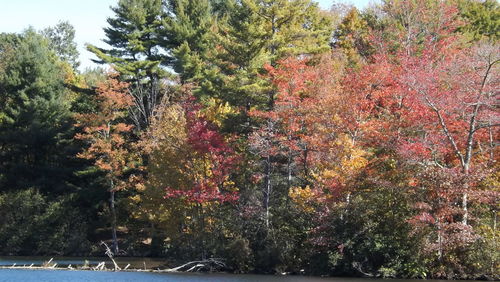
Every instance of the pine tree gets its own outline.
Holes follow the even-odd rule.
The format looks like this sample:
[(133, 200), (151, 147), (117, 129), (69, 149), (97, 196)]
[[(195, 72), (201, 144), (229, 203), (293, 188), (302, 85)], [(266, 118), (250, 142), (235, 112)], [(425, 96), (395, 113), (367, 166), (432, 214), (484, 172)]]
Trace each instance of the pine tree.
[(459, 6), (462, 17), (467, 21), (466, 25), (460, 28), (460, 31), (470, 35), (472, 40), (478, 40), (485, 37), (497, 42), (500, 38), (500, 4), (495, 0), (478, 1), (476, 0), (463, 0), (459, 2)]
[(356, 8), (352, 8), (346, 15), (337, 28), (334, 34), (334, 41), (333, 46), (341, 49), (346, 56), (351, 67), (359, 66), (370, 53), (370, 47), (368, 41), (369, 29), (366, 21), (362, 17)]
[(212, 91), (208, 88), (207, 94), (218, 96), (233, 105), (243, 107), (247, 110), (253, 107), (272, 108), (274, 101), (274, 93), (268, 83), (260, 76), (265, 72), (263, 68), (265, 64), (274, 65), (279, 59), (291, 56), (308, 56), (320, 53), (329, 49), (328, 45), (331, 33), (331, 24), (329, 18), (321, 13), (317, 5), (308, 0), (248, 0), (232, 2), (223, 24), (221, 24), (215, 39), (218, 44), (211, 54), (216, 68), (221, 74), (213, 76)]
[(151, 78), (164, 72), (159, 65), (169, 59), (160, 53), (158, 46), (161, 41), (159, 33), (161, 29), (161, 19), (163, 16), (163, 10), (161, 0), (120, 0), (117, 6), (111, 8), (115, 15), (115, 17), (108, 18), (109, 27), (104, 28), (106, 38), (104, 42), (111, 46), (109, 50), (98, 48), (92, 45), (87, 46), (88, 50), (94, 53), (100, 59), (96, 62), (110, 64), (122, 75), (126, 76), (127, 79), (136, 80), (147, 78)]
[(47, 39), (30, 29), (22, 34), (0, 34), (0, 103), (2, 104), (0, 114), (0, 189), (22, 189), (30, 187), (35, 187), (48, 191), (61, 191), (67, 188), (67, 183), (72, 173), (71, 166), (67, 165), (72, 156), (71, 145), (72, 132), (68, 98), (64, 84), (64, 77), (66, 73), (62, 63), (51, 49)]
[(164, 34), (166, 41), (162, 47), (171, 51), (173, 57), (171, 65), (175, 71), (180, 77), (182, 82), (199, 81), (203, 79), (202, 66), (204, 60), (206, 60), (206, 52), (215, 46), (209, 36), (216, 21), (212, 13), (211, 4), (209, 0), (169, 0), (167, 8), (169, 12), (163, 22)]
[(113, 48), (107, 50), (88, 44), (87, 49), (92, 52), (100, 59), (96, 62), (109, 64), (121, 75), (121, 79), (131, 83), (131, 94), (134, 100), (131, 112), (131, 117), (135, 124), (137, 130), (141, 131), (148, 126), (155, 107), (161, 99), (162, 93), (161, 79), (168, 76), (168, 71), (161, 65), (168, 65), (172, 58), (164, 53), (159, 46), (164, 40), (160, 33), (162, 29), (162, 19), (164, 15), (162, 0), (120, 0), (117, 6), (112, 8), (115, 17), (108, 18), (109, 27), (104, 29), (107, 39), (103, 40)]

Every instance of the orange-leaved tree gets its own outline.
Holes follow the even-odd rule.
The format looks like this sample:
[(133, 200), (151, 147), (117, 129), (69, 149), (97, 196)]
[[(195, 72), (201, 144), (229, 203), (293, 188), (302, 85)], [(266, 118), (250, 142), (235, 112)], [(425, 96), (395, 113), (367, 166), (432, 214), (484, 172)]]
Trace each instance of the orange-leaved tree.
[(109, 202), (111, 215), (112, 235), (113, 241), (112, 246), (112, 250), (115, 254), (118, 253), (118, 244), (116, 231), (117, 227), (115, 204), (115, 193), (126, 188), (136, 177), (130, 172), (137, 168), (137, 159), (133, 147), (133, 142), (130, 142), (129, 138), (133, 125), (128, 124), (126, 119), (129, 107), (133, 104), (131, 96), (127, 94), (129, 84), (119, 81), (116, 74), (110, 73), (106, 81), (98, 85), (96, 98), (97, 110), (94, 112), (81, 114), (77, 115), (77, 126), (81, 127), (81, 132), (74, 137), (85, 142), (89, 145), (85, 150), (77, 155), (80, 158), (92, 160), (95, 167), (104, 173), (109, 186), (110, 198)]

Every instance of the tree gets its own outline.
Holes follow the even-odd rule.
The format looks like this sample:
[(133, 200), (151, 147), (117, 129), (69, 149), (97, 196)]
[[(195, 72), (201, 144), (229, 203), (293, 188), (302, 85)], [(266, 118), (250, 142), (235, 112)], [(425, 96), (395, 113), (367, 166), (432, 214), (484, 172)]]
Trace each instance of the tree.
[[(298, 60), (291, 58), (277, 62), (277, 68), (266, 64), (265, 68), (268, 72), (268, 78), (276, 89), (277, 93), (274, 109), (270, 111), (263, 111), (255, 110), (250, 112), (250, 116), (262, 119), (262, 126), (253, 132), (249, 139), (250, 147), (255, 154), (260, 157), (264, 165), (264, 173), (260, 174), (263, 181), (263, 204), (265, 212), (266, 229), (270, 228), (271, 209), (273, 204), (279, 205), (281, 198), (288, 195), (288, 191), (293, 187), (308, 184), (307, 171), (302, 176), (302, 181), (297, 181), (299, 172), (301, 167), (308, 167), (307, 156), (309, 149), (303, 137), (309, 132), (305, 120), (305, 110), (316, 97), (311, 97), (311, 87), (310, 83), (318, 78), (314, 68), (306, 65), (306, 60)], [(281, 165), (286, 167), (284, 174), (286, 181), (285, 190), (280, 193), (278, 172)]]
[(337, 48), (341, 48), (343, 52), (347, 57), (349, 61), (349, 65), (353, 67), (357, 66), (364, 61), (365, 61), (370, 54), (371, 50), (368, 39), (369, 32), (367, 23), (361, 16), (356, 8), (352, 8), (344, 17), (334, 33), (334, 39), (333, 46)]
[(464, 33), (470, 35), (471, 39), (476, 41), (486, 37), (494, 41), (498, 41), (500, 37), (499, 27), (500, 23), (500, 6), (498, 2), (493, 0), (480, 1), (472, 0), (463, 0), (459, 2), (460, 14), (467, 22), (459, 30)]
[(60, 193), (69, 189), (67, 185), (73, 181), (74, 164), (72, 158), (74, 148), (71, 141), (74, 133), (71, 125), (70, 100), (64, 84), (65, 77), (68, 73), (61, 62), (50, 48), (49, 43), (46, 39), (32, 30), (28, 30), (21, 34), (1, 34), (0, 55), (2, 63), (0, 69), (0, 101), (2, 105), (0, 112), (0, 171), (0, 185), (2, 190), (21, 189), (36, 187), (46, 192)]
[(130, 83), (131, 90), (128, 94), (133, 97), (134, 106), (131, 112), (137, 130), (141, 131), (148, 126), (155, 107), (161, 100), (163, 92), (162, 78), (167, 76), (167, 71), (161, 66), (169, 63), (171, 59), (163, 53), (159, 46), (163, 39), (160, 33), (162, 29), (162, 20), (164, 16), (162, 1), (158, 0), (121, 0), (116, 7), (111, 8), (116, 16), (108, 19), (109, 27), (104, 29), (107, 39), (103, 41), (113, 48), (107, 50), (90, 45), (86, 48), (100, 59), (96, 62), (110, 64), (122, 77), (121, 79)]
[[(422, 250), (423, 257), (428, 258), (427, 267), (429, 268), (431, 277), (452, 277), (461, 273), (468, 263), (464, 255), (469, 247), (480, 238), (474, 231), (471, 225), (464, 224), (458, 220), (463, 216), (463, 212), (456, 204), (462, 196), (464, 183), (471, 182), (471, 177), (454, 168), (427, 167), (417, 174), (418, 178), (412, 181), (413, 191), (416, 195), (414, 207), (418, 213), (408, 221), (413, 225), (414, 233), (420, 234), (423, 238)], [(476, 194), (477, 199), (485, 200), (481, 195)], [(482, 177), (477, 172), (473, 177)], [(474, 194), (470, 190), (468, 193)]]
[[(345, 112), (352, 108), (353, 103), (349, 104), (356, 96), (342, 95), (338, 84), (342, 74), (341, 59), (326, 55), (314, 60), (289, 58), (278, 62), (276, 67), (267, 65), (268, 77), (277, 92), (274, 108), (270, 111), (251, 111), (250, 115), (259, 120), (261, 127), (255, 130), (249, 137), (250, 150), (258, 157), (254, 171), (256, 183), (262, 185), (262, 210), (259, 217), (266, 227), (263, 241), (269, 244), (257, 243), (260, 248), (266, 247), (274, 249), (279, 254), (274, 263), (282, 264), (286, 267), (299, 267), (285, 261), (299, 253), (304, 258), (304, 240), (310, 236), (310, 228), (314, 228), (313, 218), (323, 218), (335, 204), (344, 198), (346, 190), (352, 189), (350, 185), (368, 162), (366, 158), (369, 154), (358, 148), (359, 135), (349, 136), (346, 124), (354, 122), (341, 119), (342, 114), (349, 116)], [(271, 253), (267, 259), (273, 261)], [(262, 165), (264, 169), (260, 172), (261, 168), (256, 165)], [(269, 261), (267, 267), (274, 265)]]
[(234, 106), (241, 107), (247, 111), (254, 107), (272, 109), (274, 102), (275, 93), (261, 77), (263, 64), (275, 65), (278, 60), (289, 56), (307, 56), (317, 54), (329, 49), (328, 44), (331, 32), (329, 19), (321, 13), (317, 6), (310, 1), (295, 0), (291, 1), (270, 1), (250, 0), (235, 3), (231, 5), (231, 11), (228, 15), (227, 22), (220, 27), (216, 37), (217, 45), (211, 57), (220, 75), (214, 76), (215, 80), (213, 86), (216, 92), (205, 92), (209, 95), (215, 95)]
[[(184, 136), (184, 140), (180, 139), (180, 143), (185, 143), (185, 150), (181, 151), (184, 156), (181, 160), (177, 159), (174, 161), (181, 163), (176, 165), (188, 170), (181, 173), (188, 177), (187, 183), (177, 183), (173, 185), (167, 182), (165, 188), (167, 192), (165, 198), (180, 198), (188, 202), (201, 203), (214, 201), (223, 203), (227, 201), (234, 201), (236, 195), (232, 189), (229, 177), (237, 159), (233, 150), (227, 143), (223, 136), (216, 131), (216, 126), (204, 118), (200, 112), (200, 106), (196, 104), (191, 97), (191, 100), (185, 101), (180, 109), (175, 105), (171, 108), (164, 109), (165, 117), (171, 117), (171, 111), (185, 116), (183, 117), (173, 117), (177, 119), (185, 120), (185, 125), (179, 124), (185, 133), (177, 136), (181, 138)], [(159, 128), (155, 129), (157, 135), (166, 129), (164, 128)], [(181, 144), (171, 144), (166, 143), (162, 145), (174, 146), (174, 149)], [(152, 147), (159, 149), (161, 143)], [(166, 132), (161, 135), (166, 134), (171, 136), (172, 132)], [(157, 151), (157, 153), (165, 154), (165, 151)]]
[[(275, 149), (275, 153), (283, 150), (287, 160), (288, 191), (295, 185), (304, 188), (308, 185), (314, 192), (315, 196), (324, 195), (317, 200), (327, 198), (334, 199), (342, 194), (344, 189), (349, 186), (349, 182), (368, 164), (369, 152), (362, 148), (370, 143), (371, 134), (374, 134), (374, 127), (369, 120), (371, 107), (366, 101), (362, 101), (363, 95), (358, 89), (347, 87), (342, 90), (340, 82), (349, 83), (341, 80), (343, 73), (341, 59), (333, 57), (325, 56), (314, 63), (292, 59), (280, 61), (279, 68), (269, 68), (270, 76), (278, 92), (275, 109), (269, 112), (261, 114), (279, 124), (275, 133), (278, 137), (280, 149)], [(300, 181), (290, 184), (291, 176)]]
[(120, 74), (125, 75), (127, 79), (139, 80), (161, 74), (163, 72), (160, 67), (164, 59), (160, 52), (158, 46), (161, 39), (159, 33), (161, 25), (161, 19), (163, 15), (162, 3), (158, 0), (121, 0), (116, 7), (111, 8), (117, 16), (107, 19), (110, 26), (104, 29), (107, 39), (103, 41), (113, 48), (109, 50), (101, 49), (89, 44), (87, 48), (92, 52), (103, 62), (112, 64)]
[(157, 111), (153, 123), (142, 141), (142, 147), (149, 157), (147, 182), (140, 188), (138, 195), (131, 200), (139, 205), (135, 215), (140, 218), (147, 218), (151, 223), (151, 236), (157, 240), (161, 238), (163, 232), (163, 239), (168, 238), (179, 244), (186, 240), (183, 245), (173, 247), (182, 250), (194, 249), (181, 255), (187, 258), (195, 252), (204, 254), (209, 252), (205, 243), (211, 238), (215, 238), (218, 234), (209, 235), (207, 230), (212, 230), (220, 223), (215, 220), (216, 212), (224, 203), (234, 203), (238, 198), (238, 190), (230, 179), (236, 168), (238, 157), (225, 138), (217, 130), (217, 126), (208, 120), (206, 114), (194, 100), (189, 89), (185, 89), (184, 95), (189, 97), (179, 103), (170, 103), (166, 100)]
[(426, 0), (422, 1), (406, 0), (384, 0), (382, 7), (382, 18), (384, 29), (380, 32), (382, 36), (377, 36), (380, 38), (371, 46), (385, 46), (386, 51), (394, 51), (404, 49), (407, 54), (423, 50), (426, 39), (434, 37), (439, 40), (444, 36), (451, 36), (459, 27), (461, 23), (458, 19), (458, 9), (455, 1), (444, 1)]
[(78, 122), (77, 126), (82, 127), (82, 133), (77, 134), (75, 138), (87, 142), (89, 146), (77, 156), (84, 159), (92, 160), (97, 168), (104, 172), (109, 185), (108, 190), (110, 194), (109, 207), (110, 205), (112, 231), (113, 243), (112, 250), (116, 255), (119, 251), (116, 231), (117, 227), (115, 204), (115, 193), (128, 187), (136, 178), (133, 173), (139, 163), (133, 149), (133, 144), (127, 137), (134, 126), (123, 122), (129, 108), (133, 103), (131, 97), (126, 94), (128, 86), (126, 83), (117, 81), (117, 74), (110, 74), (107, 81), (99, 85), (97, 91), (98, 95), (97, 98), (99, 107), (96, 113), (79, 114), (77, 117)]
[[(420, 173), (418, 178), (408, 180), (408, 185), (416, 187), (427, 196), (416, 196), (418, 216), (412, 221), (425, 236), (426, 241), (421, 244), (431, 250), (432, 256), (427, 253), (428, 259), (440, 267), (427, 266), (440, 275), (446, 275), (464, 268), (466, 262), (463, 253), (477, 240), (473, 228), (478, 206), (491, 205), (491, 192), (478, 186), (492, 167), (495, 149), (490, 140), (497, 132), (494, 88), (498, 88), (497, 59), (498, 45), (484, 42), (464, 47), (462, 38), (455, 31), (459, 24), (457, 18), (458, 10), (452, 5), (431, 2), (426, 4), (438, 8), (439, 13), (431, 14), (413, 1), (401, 1), (407, 8), (399, 11), (400, 20), (407, 23), (399, 36), (405, 44), (397, 46), (380, 38), (376, 39), (379, 53), (373, 56), (373, 64), (363, 68), (359, 74), (358, 81), (368, 82), (368, 87), (363, 87), (367, 94), (365, 100), (371, 101), (372, 113), (384, 130), (385, 148), (399, 148), (391, 154), (403, 164), (411, 166), (413, 172)], [(416, 14), (427, 15), (419, 19), (413, 18)], [(477, 207), (474, 211), (470, 212), (470, 207)], [(427, 19), (435, 19), (430, 24)], [(449, 266), (447, 272), (442, 269)]]
[(77, 46), (74, 41), (75, 37), (75, 31), (73, 26), (69, 22), (65, 21), (60, 21), (57, 25), (53, 27), (49, 27), (45, 29), (41, 32), (45, 37), (49, 39), (49, 45), (59, 57), (63, 61), (67, 62), (75, 69), (80, 65), (78, 60), (79, 54), (77, 50)]
[(206, 56), (208, 51), (215, 46), (211, 36), (217, 20), (217, 16), (211, 5), (214, 1), (204, 0), (200, 1), (186, 0), (170, 0), (167, 4), (168, 15), (164, 19), (163, 25), (165, 41), (162, 45), (163, 48), (172, 52), (172, 58), (171, 65), (176, 73), (179, 75), (182, 82), (203, 82), (203, 68), (207, 60)]
[(0, 210), (3, 215), (0, 224), (0, 234), (2, 250), (2, 255), (10, 255), (15, 254), (22, 255), (45, 254), (70, 255), (76, 252), (88, 252), (92, 246), (87, 237), (88, 222), (79, 207), (80, 203), (72, 199), (74, 195), (68, 194), (54, 199), (33, 188), (29, 189), (0, 193)]
[[(500, 62), (498, 45), (482, 44), (457, 52), (444, 42), (444, 46), (429, 46), (422, 56), (417, 58), (410, 58), (405, 63), (406, 69), (401, 81), (414, 93), (409, 97), (416, 119), (422, 127), (421, 129), (425, 134), (411, 143), (419, 145), (413, 147), (423, 147), (427, 156), (435, 161), (436, 165), (447, 166), (453, 166), (458, 165), (464, 175), (469, 175), (475, 160), (480, 161), (479, 155), (483, 154), (491, 160), (495, 148), (489, 137), (498, 133), (498, 121), (500, 117), (495, 109), (496, 94), (494, 90), (498, 88), (498, 63)], [(468, 190), (473, 188), (466, 183), (464, 187), (462, 204), (463, 212), (463, 224), (468, 225)], [(458, 164), (453, 163), (458, 160)]]

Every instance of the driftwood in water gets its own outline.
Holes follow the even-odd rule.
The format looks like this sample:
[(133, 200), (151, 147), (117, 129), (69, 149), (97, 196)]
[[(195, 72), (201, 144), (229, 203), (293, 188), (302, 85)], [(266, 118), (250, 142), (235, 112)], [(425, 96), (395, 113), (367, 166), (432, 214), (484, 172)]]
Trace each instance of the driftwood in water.
[(114, 271), (121, 270), (121, 269), (117, 264), (113, 258), (113, 253), (109, 247), (105, 242), (101, 241), (101, 246), (104, 245), (106, 249), (106, 250), (105, 254), (110, 258), (114, 265)]
[(371, 273), (367, 272), (362, 269), (362, 267), (361, 263), (357, 262), (353, 262), (352, 264), (353, 268), (360, 272), (362, 274), (366, 277), (375, 277), (375, 275)]
[(226, 266), (222, 260), (214, 258), (209, 259), (197, 261), (192, 261), (171, 269), (161, 270), (161, 272), (185, 272), (206, 271), (210, 271), (219, 270), (225, 268), (226, 268)]
[[(111, 255), (107, 252), (108, 257), (114, 262), (114, 271), (132, 271), (161, 272), (159, 273), (168, 272), (178, 272), (217, 271), (224, 269), (226, 266), (222, 259), (211, 258), (206, 260), (192, 261), (176, 267), (162, 270), (158, 269), (154, 270), (150, 269), (130, 269), (130, 264), (128, 264), (122, 269), (119, 267)], [(64, 266), (57, 267), (58, 263), (52, 263), (53, 259), (52, 257), (48, 262), (44, 262), (41, 266), (34, 266), (34, 264), (29, 265), (17, 266), (15, 262), (12, 266), (0, 266), (0, 269), (45, 269), (68, 270), (81, 270), (104, 271), (110, 271), (106, 268), (105, 261), (101, 262), (94, 267), (89, 267), (87, 263), (82, 266)], [(111, 250), (104, 242), (103, 244), (107, 250)]]
[(43, 263), (42, 265), (43, 267), (47, 267), (50, 268), (51, 267), (51, 263), (53, 260), (53, 258), (52, 258), (48, 261)]
[(95, 270), (101, 270), (101, 271), (105, 269), (105, 262), (100, 262), (102, 263), (100, 263), (95, 267), (91, 269)]
[(67, 267), (62, 266), (58, 267), (57, 268), (57, 264), (56, 264), (49, 266), (45, 266), (39, 265), (41, 266), (35, 266), (32, 264), (28, 266), (25, 265), (21, 266), (16, 266), (18, 265), (14, 264), (11, 266), (0, 266), (0, 269), (20, 269), (41, 270), (89, 270), (102, 271), (106, 271), (105, 265), (102, 261), (98, 266), (98, 267), (91, 268), (73, 267), (74, 266), (70, 265)]

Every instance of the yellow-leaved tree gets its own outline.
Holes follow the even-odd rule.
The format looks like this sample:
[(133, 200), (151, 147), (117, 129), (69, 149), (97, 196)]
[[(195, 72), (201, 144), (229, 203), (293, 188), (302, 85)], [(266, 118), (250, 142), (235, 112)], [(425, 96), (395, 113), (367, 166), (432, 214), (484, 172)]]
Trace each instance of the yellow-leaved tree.
[(216, 123), (219, 116), (225, 113), (218, 113), (218, 108), (225, 112), (227, 107), (221, 106), (204, 113), (199, 105), (195, 103), (191, 96), (178, 103), (164, 103), (157, 109), (156, 114), (148, 131), (142, 141), (142, 147), (148, 156), (147, 180), (144, 185), (138, 186), (139, 193), (130, 200), (137, 207), (134, 214), (137, 218), (148, 221), (151, 225), (150, 237), (155, 241), (150, 244), (162, 244), (157, 240), (177, 240), (184, 235), (194, 236), (205, 232), (209, 232), (213, 221), (210, 215), (214, 208), (223, 203), (234, 202), (237, 198), (237, 190), (230, 178), (238, 158), (233, 150), (228, 144), (226, 139), (216, 131), (218, 127)]

